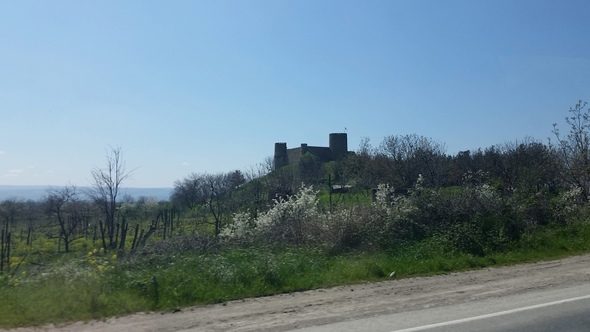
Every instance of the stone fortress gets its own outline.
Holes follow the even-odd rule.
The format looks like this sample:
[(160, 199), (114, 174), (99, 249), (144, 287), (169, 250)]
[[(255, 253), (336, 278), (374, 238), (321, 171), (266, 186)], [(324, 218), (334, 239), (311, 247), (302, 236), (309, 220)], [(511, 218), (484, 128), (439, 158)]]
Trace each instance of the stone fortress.
[(308, 146), (308, 145), (304, 143), (299, 146), (301, 147), (287, 149), (287, 143), (281, 142), (275, 144), (274, 157), (273, 162), (275, 170), (290, 164), (297, 164), (302, 156), (308, 153), (318, 158), (322, 162), (326, 162), (343, 159), (348, 154), (347, 133), (329, 133), (329, 147)]

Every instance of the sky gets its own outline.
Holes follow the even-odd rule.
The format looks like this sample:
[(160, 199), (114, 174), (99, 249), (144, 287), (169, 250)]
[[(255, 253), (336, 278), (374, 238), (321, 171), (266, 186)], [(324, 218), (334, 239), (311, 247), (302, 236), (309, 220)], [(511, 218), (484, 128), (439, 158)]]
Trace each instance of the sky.
[(90, 185), (92, 169), (103, 167), (108, 149), (120, 146), (127, 168), (134, 171), (126, 185), (136, 187), (169, 187), (192, 172), (220, 172), (251, 169), (273, 154), (274, 142), (286, 142), (291, 147), (307, 144), (327, 147), (329, 132), (348, 132), (350, 150), (356, 150), (362, 138), (369, 138), (375, 146), (386, 136), (417, 133), (445, 144), (450, 154), (532, 137), (545, 142), (550, 137), (553, 122), (562, 125), (568, 109), (580, 99), (590, 101), (590, 1), (494, 0), (403, 1), (345, 0), (122, 1), (0, 0), (0, 185)]

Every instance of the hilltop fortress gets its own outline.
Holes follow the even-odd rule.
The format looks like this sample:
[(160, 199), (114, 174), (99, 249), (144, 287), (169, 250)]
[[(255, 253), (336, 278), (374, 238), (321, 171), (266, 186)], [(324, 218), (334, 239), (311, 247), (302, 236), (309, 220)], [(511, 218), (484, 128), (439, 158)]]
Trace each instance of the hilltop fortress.
[(287, 165), (298, 163), (301, 157), (307, 153), (308, 153), (318, 158), (322, 162), (327, 162), (336, 160), (340, 160), (345, 157), (348, 152), (347, 139), (347, 133), (329, 133), (329, 147), (309, 146), (303, 142), (300, 147), (287, 149), (287, 143), (281, 142), (275, 144), (274, 157), (273, 161), (275, 170)]

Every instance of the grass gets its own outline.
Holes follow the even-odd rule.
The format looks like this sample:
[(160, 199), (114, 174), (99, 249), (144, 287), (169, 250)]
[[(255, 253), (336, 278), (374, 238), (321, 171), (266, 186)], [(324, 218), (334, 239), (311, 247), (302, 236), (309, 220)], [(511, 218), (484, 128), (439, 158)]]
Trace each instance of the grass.
[(94, 252), (81, 256), (71, 255), (63, 259), (56, 259), (42, 268), (24, 269), (14, 276), (0, 276), (0, 327), (11, 327), (92, 319), (148, 310), (167, 310), (189, 305), (221, 302), (240, 298), (266, 295), (368, 281), (384, 280), (393, 270), (398, 277), (438, 274), (495, 265), (502, 265), (556, 258), (590, 251), (590, 223), (578, 223), (560, 228), (545, 228), (526, 236), (505, 251), (478, 257), (447, 250), (441, 242), (432, 239), (387, 252), (355, 252), (336, 255), (314, 248), (285, 248), (278, 250), (268, 248), (228, 249), (213, 253), (181, 253), (166, 255), (153, 255), (119, 258)]
[[(332, 204), (335, 206), (340, 206), (365, 205), (370, 205), (372, 201), (372, 198), (370, 190), (365, 190), (361, 191), (357, 191), (344, 193), (332, 193)], [(325, 208), (329, 208), (330, 196), (329, 192), (326, 190), (320, 190), (318, 196), (318, 200), (321, 207)]]

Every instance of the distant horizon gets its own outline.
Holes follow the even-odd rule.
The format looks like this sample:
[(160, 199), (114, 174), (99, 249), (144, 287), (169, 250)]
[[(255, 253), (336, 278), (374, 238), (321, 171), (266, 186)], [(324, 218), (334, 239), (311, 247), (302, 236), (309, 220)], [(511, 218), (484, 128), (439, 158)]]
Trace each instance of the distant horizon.
[[(31, 184), (17, 185), (19, 184), (13, 185), (8, 185), (0, 184), (0, 187), (59, 187), (74, 186), (77, 188), (91, 188), (94, 186), (90, 185), (84, 185), (78, 186), (80, 185), (64, 184), (63, 185), (57, 184)], [(123, 186), (120, 188), (126, 188), (149, 189), (171, 189), (175, 187), (173, 186), (149, 186), (145, 187), (139, 186)]]
[[(66, 185), (0, 185), (0, 201), (11, 199), (24, 200), (32, 200), (36, 201), (41, 200), (53, 189), (58, 189), (66, 187)], [(159, 200), (168, 200), (174, 187), (151, 187), (147, 188), (135, 187), (126, 187), (124, 186), (120, 188), (121, 197), (127, 194), (135, 199), (142, 197), (155, 198)], [(92, 189), (92, 186), (75, 186), (78, 190), (84, 191)]]

